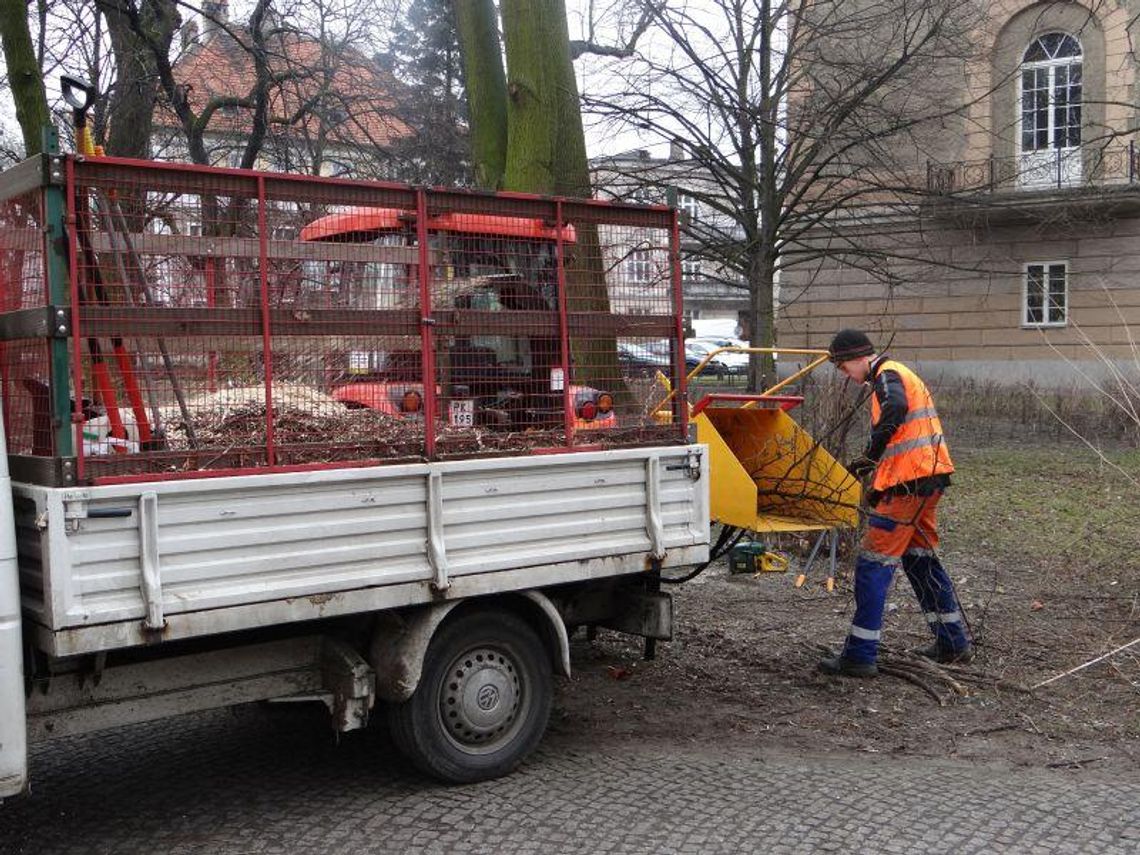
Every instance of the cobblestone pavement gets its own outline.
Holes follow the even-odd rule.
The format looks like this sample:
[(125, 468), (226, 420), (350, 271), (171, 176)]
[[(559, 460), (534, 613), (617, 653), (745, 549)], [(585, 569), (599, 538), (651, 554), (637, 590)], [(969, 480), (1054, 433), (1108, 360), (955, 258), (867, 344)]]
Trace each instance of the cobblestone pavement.
[(762, 754), (734, 735), (713, 751), (648, 739), (598, 742), (588, 733), (555, 734), (523, 769), (505, 779), (468, 787), (441, 787), (423, 779), (394, 759), (382, 733), (348, 733), (338, 741), (327, 733), (323, 719), (308, 709), (252, 708), (203, 714), (49, 743), (34, 749), (34, 793), (0, 806), (0, 853), (290, 853), (422, 852), (427, 853), (575, 853), (908, 852), (1129, 853), (1140, 851), (1140, 780), (1109, 780), (1089, 772), (1029, 770), (849, 754), (808, 758)]

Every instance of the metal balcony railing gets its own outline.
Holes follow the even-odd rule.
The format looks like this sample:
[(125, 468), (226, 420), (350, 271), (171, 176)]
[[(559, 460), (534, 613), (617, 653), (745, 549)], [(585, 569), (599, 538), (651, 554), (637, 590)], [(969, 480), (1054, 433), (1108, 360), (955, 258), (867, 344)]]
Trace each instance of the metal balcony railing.
[(927, 191), (935, 194), (988, 193), (1124, 186), (1140, 183), (1140, 152), (1133, 141), (1126, 146), (1089, 146), (1024, 153), (1009, 157), (942, 163), (927, 162)]

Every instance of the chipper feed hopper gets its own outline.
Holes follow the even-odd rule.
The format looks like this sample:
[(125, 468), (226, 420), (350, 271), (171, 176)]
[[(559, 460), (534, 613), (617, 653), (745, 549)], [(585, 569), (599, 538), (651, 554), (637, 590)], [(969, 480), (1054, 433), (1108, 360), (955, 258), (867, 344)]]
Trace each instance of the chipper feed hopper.
[[(856, 527), (861, 490), (858, 480), (788, 414), (804, 400), (801, 396), (778, 394), (827, 360), (826, 351), (781, 349), (778, 353), (810, 357), (810, 363), (762, 394), (705, 394), (691, 406), (690, 420), (696, 427), (697, 441), (708, 445), (710, 454), (710, 515), (713, 522), (759, 533), (823, 530)], [(773, 352), (757, 348), (722, 347), (709, 353), (687, 377), (691, 383), (719, 352)], [(671, 389), (661, 407), (674, 397)]]

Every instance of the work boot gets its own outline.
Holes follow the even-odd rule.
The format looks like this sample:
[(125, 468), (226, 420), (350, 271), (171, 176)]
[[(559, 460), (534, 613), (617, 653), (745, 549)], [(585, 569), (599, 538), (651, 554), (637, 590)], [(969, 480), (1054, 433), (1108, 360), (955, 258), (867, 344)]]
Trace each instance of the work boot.
[(930, 659), (941, 664), (966, 664), (972, 661), (975, 655), (973, 646), (969, 644), (959, 649), (950, 649), (935, 642), (925, 647), (919, 648), (914, 651), (917, 655)]
[(853, 677), (873, 677), (878, 675), (878, 668), (874, 662), (860, 662), (840, 655), (820, 659), (818, 666), (819, 670), (828, 675), (837, 675)]

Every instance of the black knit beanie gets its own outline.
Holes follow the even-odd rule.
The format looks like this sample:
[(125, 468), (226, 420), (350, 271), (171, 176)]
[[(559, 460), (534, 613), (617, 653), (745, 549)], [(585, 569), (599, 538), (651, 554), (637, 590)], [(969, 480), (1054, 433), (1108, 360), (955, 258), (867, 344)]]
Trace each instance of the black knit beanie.
[(830, 360), (836, 364), (855, 358), (872, 355), (875, 351), (873, 344), (866, 334), (861, 331), (853, 329), (843, 329), (834, 336), (828, 349)]

